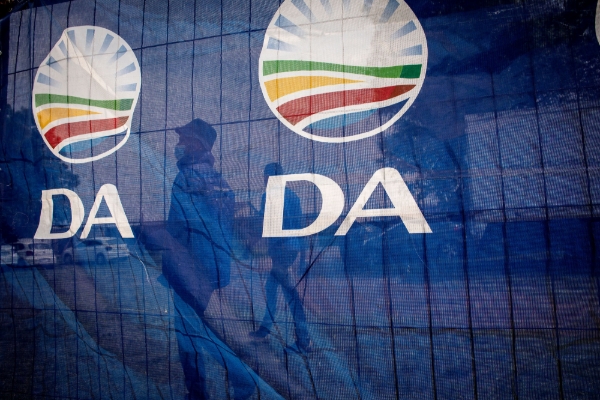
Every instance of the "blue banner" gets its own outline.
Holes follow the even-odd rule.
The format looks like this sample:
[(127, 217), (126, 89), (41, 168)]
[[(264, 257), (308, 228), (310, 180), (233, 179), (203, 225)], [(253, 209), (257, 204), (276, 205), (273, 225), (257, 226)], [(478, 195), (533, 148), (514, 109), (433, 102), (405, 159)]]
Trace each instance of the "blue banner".
[(0, 149), (0, 396), (8, 398), (328, 399), (459, 398), (598, 398), (600, 366), (600, 164), (600, 7), (596, 1), (418, 0), (147, 0), (36, 1), (21, 3), (0, 22)]

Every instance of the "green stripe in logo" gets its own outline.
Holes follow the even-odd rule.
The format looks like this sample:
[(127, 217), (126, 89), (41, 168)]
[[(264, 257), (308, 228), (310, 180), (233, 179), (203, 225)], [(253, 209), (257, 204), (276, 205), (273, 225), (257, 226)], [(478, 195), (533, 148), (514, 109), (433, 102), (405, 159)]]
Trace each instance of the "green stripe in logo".
[(274, 61), (265, 61), (263, 64), (263, 76), (279, 73), (301, 71), (322, 71), (343, 72), (371, 76), (381, 78), (404, 78), (411, 79), (420, 77), (422, 65), (410, 65), (386, 67), (370, 67), (354, 66), (321, 62), (286, 60), (278, 60)]
[(36, 107), (52, 103), (75, 104), (98, 107), (118, 111), (125, 111), (130, 110), (133, 103), (133, 99), (100, 100), (95, 100), (72, 96), (48, 94), (35, 94), (35, 101)]

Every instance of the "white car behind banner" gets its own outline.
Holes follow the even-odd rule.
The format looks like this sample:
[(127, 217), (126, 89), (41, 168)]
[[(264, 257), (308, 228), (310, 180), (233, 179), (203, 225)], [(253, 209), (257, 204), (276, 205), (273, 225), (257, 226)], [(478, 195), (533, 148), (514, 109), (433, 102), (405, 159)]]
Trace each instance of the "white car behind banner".
[[(55, 264), (55, 256), (51, 244), (47, 241), (42, 241), (31, 239), (19, 239), (19, 241), (13, 244), (12, 261), (13, 265), (24, 266), (45, 265), (49, 266)], [(4, 264), (5, 254), (5, 250), (3, 245), (2, 252), (2, 259)], [(8, 258), (8, 253), (6, 255)]]
[(80, 241), (74, 243), (74, 246), (70, 246), (65, 249), (62, 255), (62, 260), (64, 264), (88, 262), (96, 263), (98, 265), (104, 265), (109, 261), (127, 257), (129, 253), (127, 245), (117, 238), (111, 237), (99, 237), (92, 239), (88, 239)]

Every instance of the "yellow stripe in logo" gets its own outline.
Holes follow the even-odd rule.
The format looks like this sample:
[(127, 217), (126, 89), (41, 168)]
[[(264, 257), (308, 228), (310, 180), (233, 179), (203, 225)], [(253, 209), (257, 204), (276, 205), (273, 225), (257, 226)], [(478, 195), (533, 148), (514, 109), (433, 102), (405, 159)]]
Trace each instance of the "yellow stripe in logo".
[(38, 120), (41, 128), (43, 129), (50, 123), (59, 119), (73, 117), (96, 114), (100, 114), (101, 113), (90, 111), (77, 109), (67, 108), (50, 108), (41, 111), (37, 113)]
[(266, 90), (271, 101), (274, 101), (284, 96), (303, 90), (325, 86), (349, 83), (359, 83), (363, 81), (323, 76), (301, 76), (299, 77), (293, 77), (274, 79), (264, 83)]

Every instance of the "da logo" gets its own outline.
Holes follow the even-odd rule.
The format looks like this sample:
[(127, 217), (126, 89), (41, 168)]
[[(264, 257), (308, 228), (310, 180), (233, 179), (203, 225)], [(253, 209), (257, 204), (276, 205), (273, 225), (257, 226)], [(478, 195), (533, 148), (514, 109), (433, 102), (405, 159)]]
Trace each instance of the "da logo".
[(401, 117), (414, 101), (423, 84), (427, 63), (427, 45), (424, 31), (412, 10), (401, 0), (285, 0), (273, 18), (266, 33), (259, 63), (259, 78), (264, 97), (272, 110), (282, 123), (301, 136), (322, 142), (341, 143), (369, 137), (385, 130)]
[(114, 152), (124, 145), (129, 137), (132, 117), (139, 95), (141, 83), (140, 68), (136, 57), (128, 44), (116, 34), (106, 29), (92, 26), (81, 26), (66, 29), (59, 40), (39, 67), (34, 83), (32, 99), (34, 118), (44, 141), (55, 155), (66, 162), (81, 163), (97, 160)]

